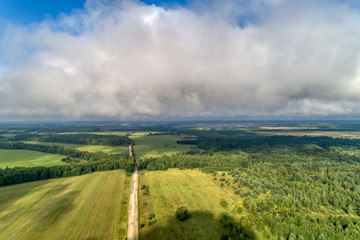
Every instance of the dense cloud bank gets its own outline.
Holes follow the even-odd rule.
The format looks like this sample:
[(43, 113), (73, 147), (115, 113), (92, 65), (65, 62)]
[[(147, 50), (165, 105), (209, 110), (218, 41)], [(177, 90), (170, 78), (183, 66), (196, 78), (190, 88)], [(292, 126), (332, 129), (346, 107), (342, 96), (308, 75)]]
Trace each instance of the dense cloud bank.
[(352, 1), (276, 1), (264, 0), (250, 1), (205, 1), (196, 1), (184, 7), (164, 8), (133, 1), (112, 1), (88, 0), (84, 10), (78, 10), (69, 15), (61, 15), (56, 19), (49, 19), (26, 26), (8, 26), (1, 42), (8, 66), (0, 68), (0, 116), (59, 117), (79, 118), (84, 117), (113, 117), (121, 119), (195, 117), (246, 116), (295, 116), (299, 115), (314, 116), (360, 116), (360, 11), (352, 5)]

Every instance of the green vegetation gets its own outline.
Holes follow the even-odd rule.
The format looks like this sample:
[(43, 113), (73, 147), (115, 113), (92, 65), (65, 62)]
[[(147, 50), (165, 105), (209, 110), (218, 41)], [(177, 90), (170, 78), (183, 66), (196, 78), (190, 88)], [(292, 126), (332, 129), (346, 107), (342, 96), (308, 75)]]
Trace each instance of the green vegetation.
[(47, 166), (52, 166), (66, 164), (60, 160), (65, 157), (64, 155), (44, 153), (35, 151), (23, 150), (8, 150), (0, 149), (0, 168), (4, 168), (9, 167), (9, 168), (16, 167), (24, 167)]
[(126, 146), (132, 143), (132, 140), (125, 136), (109, 135), (87, 134), (52, 134), (48, 135), (32, 134), (19, 134), (12, 138), (13, 141), (25, 140), (26, 141), (52, 142), (65, 143), (74, 144), (95, 145), (118, 146), (122, 145)]
[(189, 218), (190, 218), (190, 213), (188, 211), (186, 207), (182, 206), (177, 209), (175, 215), (176, 213), (176, 218), (180, 221), (184, 221)]
[[(234, 212), (235, 201), (241, 200), (239, 196), (230, 192), (229, 194), (218, 186), (210, 179), (208, 175), (196, 170), (182, 170), (170, 169), (166, 171), (142, 172), (139, 176), (139, 185), (146, 183), (150, 190), (150, 195), (139, 195), (139, 224), (148, 222), (147, 216), (152, 213), (156, 216), (157, 222), (150, 226), (145, 226), (139, 230), (141, 239), (219, 239), (222, 234), (223, 229), (219, 221), (220, 216), (224, 212)], [(184, 206), (191, 213), (191, 217), (187, 221), (179, 222), (176, 217), (175, 214), (179, 206)], [(228, 209), (224, 209), (218, 202), (222, 196), (229, 204)]]
[(93, 152), (102, 152), (110, 154), (127, 154), (128, 152), (128, 146), (114, 146), (94, 145), (89, 145), (75, 144), (65, 143), (47, 142), (29, 141), (25, 141), (25, 143), (31, 144), (35, 144), (47, 146), (57, 146), (67, 148), (75, 149), (80, 151)]
[[(150, 124), (103, 125), (68, 128), (64, 126), (47, 128), (25, 127), (6, 128), (1, 132), (0, 151), (20, 151), (31, 150), (37, 153), (64, 155), (62, 161), (68, 163), (64, 165), (43, 167), (0, 168), (0, 185), (7, 185), (50, 178), (66, 177), (114, 169), (124, 169), (131, 173), (134, 169), (134, 159), (129, 157), (126, 146), (119, 146), (113, 143), (120, 141), (135, 141), (134, 150), (139, 173), (139, 218), (140, 235), (142, 239), (272, 239), (312, 239), (343, 239), (347, 240), (360, 239), (360, 143), (360, 139), (355, 138), (360, 132), (360, 123), (312, 124), (240, 124), (192, 124), (148, 123)], [(0, 220), (7, 224), (19, 224), (14, 221), (7, 221), (11, 216), (0, 212)], [(183, 215), (185, 208), (191, 217), (184, 221), (179, 221), (178, 215)], [(33, 230), (25, 224), (23, 229), (20, 238)], [(77, 134), (57, 134), (60, 130), (64, 133), (72, 133), (71, 129), (85, 133)], [(6, 231), (0, 222), (0, 239)], [(69, 209), (66, 205), (60, 215), (66, 216)], [(9, 140), (31, 141), (32, 145)], [(38, 142), (56, 138), (58, 142)], [(20, 186), (34, 186), (41, 182), (34, 182), (29, 185), (25, 184)], [(128, 199), (118, 199), (121, 204), (125, 204)], [(30, 208), (10, 213), (15, 215)], [(67, 178), (52, 181), (71, 181)], [(56, 186), (49, 186), (56, 193)], [(0, 190), (15, 187), (11, 185)], [(60, 194), (57, 198), (67, 194)], [(44, 222), (40, 226), (47, 226)]]
[(127, 229), (127, 221), (129, 190), (129, 186), (130, 178), (125, 178), (125, 172), (117, 170), (61, 179), (45, 180), (0, 188), (0, 239), (54, 239), (121, 239), (125, 236)]
[(171, 155), (176, 154), (183, 153), (197, 148), (193, 147), (195, 146), (178, 144), (177, 141), (181, 140), (181, 139), (168, 135), (154, 135), (152, 136), (132, 136), (131, 138), (135, 143), (134, 149), (137, 159), (141, 159), (153, 157), (158, 157), (164, 155)]
[(62, 161), (73, 164), (45, 167), (39, 167), (25, 168), (21, 167), (0, 169), (0, 186), (10, 185), (15, 184), (32, 181), (48, 179), (49, 178), (57, 178), (81, 175), (97, 171), (101, 171), (117, 169), (124, 169), (129, 172), (134, 172), (134, 160), (126, 155), (99, 153), (95, 153), (81, 152), (76, 150), (55, 146), (47, 146), (32, 144), (27, 144), (19, 142), (0, 142), (0, 149), (17, 149), (34, 150), (49, 153), (53, 153), (62, 154), (66, 156)]

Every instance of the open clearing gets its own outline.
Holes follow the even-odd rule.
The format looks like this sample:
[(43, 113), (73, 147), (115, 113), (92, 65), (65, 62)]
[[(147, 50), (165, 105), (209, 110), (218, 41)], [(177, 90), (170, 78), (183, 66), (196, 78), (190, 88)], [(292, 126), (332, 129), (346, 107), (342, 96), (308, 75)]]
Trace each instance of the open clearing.
[(52, 154), (26, 150), (8, 150), (0, 149), (0, 168), (13, 167), (24, 167), (47, 166), (62, 165), (66, 164), (60, 160), (66, 156), (56, 154)]
[(0, 239), (107, 239), (121, 239), (125, 236), (127, 229), (128, 200), (130, 191), (129, 186), (130, 178), (125, 176), (125, 172), (120, 170), (115, 171), (101, 172), (75, 177), (47, 180), (28, 183), (5, 187), (0, 188)]
[[(240, 203), (240, 197), (231, 193), (220, 187), (212, 180), (210, 174), (205, 174), (197, 170), (183, 170), (171, 169), (166, 171), (159, 171), (151, 172), (145, 171), (139, 172), (139, 210), (140, 224), (146, 224), (140, 231), (140, 239), (209, 239), (220, 239), (219, 228), (221, 228), (217, 220), (221, 213), (226, 212), (233, 212), (235, 208), (235, 203)], [(191, 212), (191, 218), (183, 222), (179, 222), (175, 217), (176, 209), (181, 206), (185, 206)], [(155, 214), (154, 219), (158, 222), (148, 227), (148, 217), (149, 213)], [(143, 195), (144, 190), (140, 189), (143, 184), (149, 186), (149, 195)], [(221, 197), (225, 199), (228, 203), (228, 207), (223, 207), (218, 203)]]
[(128, 152), (128, 147), (126, 146), (112, 146), (96, 145), (92, 145), (72, 144), (64, 143), (48, 142), (28, 141), (24, 142), (26, 143), (35, 144), (50, 146), (58, 146), (68, 148), (76, 149), (80, 151), (97, 152), (102, 152), (110, 154), (127, 154)]
[(131, 136), (131, 139), (135, 142), (134, 149), (137, 158), (142, 158), (157, 157), (165, 155), (171, 155), (179, 153), (183, 153), (191, 150), (192, 149), (197, 149), (196, 145), (190, 145), (176, 144), (177, 140), (178, 141), (182, 139), (167, 135), (156, 135), (154, 136)]

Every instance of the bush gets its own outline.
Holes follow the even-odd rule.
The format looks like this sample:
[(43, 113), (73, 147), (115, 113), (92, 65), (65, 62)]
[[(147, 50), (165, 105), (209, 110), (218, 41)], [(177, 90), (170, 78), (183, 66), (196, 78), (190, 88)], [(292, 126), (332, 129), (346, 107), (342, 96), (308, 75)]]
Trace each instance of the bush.
[(148, 218), (148, 220), (152, 220), (155, 216), (155, 214), (151, 213), (149, 213)]
[(220, 202), (219, 200), (221, 206), (225, 207), (229, 204), (227, 202), (224, 198), (220, 198)]
[(187, 207), (182, 206), (180, 207), (176, 210), (176, 217), (179, 221), (183, 221), (191, 217), (190, 216), (190, 215), (187, 209), (185, 208)]

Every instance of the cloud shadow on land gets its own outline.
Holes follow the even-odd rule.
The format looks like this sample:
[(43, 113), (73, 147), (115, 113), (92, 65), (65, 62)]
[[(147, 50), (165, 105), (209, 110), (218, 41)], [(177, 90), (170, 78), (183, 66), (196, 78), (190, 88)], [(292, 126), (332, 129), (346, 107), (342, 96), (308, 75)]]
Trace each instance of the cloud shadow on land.
[[(236, 225), (232, 218), (229, 219), (229, 224), (224, 226), (220, 221), (221, 217), (215, 217), (213, 213), (206, 211), (190, 211), (190, 218), (182, 222), (177, 220), (174, 212), (173, 216), (168, 218), (164, 221), (157, 219), (156, 223), (150, 226), (148, 226), (147, 222), (139, 222), (145, 224), (144, 229), (139, 229), (140, 235), (139, 240), (153, 240), (170, 239), (179, 240), (183, 239), (190, 240), (213, 240), (226, 239), (225, 236), (229, 237), (234, 230), (233, 230)], [(245, 238), (241, 238), (239, 235), (238, 238), (231, 238), (233, 239), (256, 239), (254, 238), (248, 238), (248, 236), (255, 236), (253, 230), (240, 230), (245, 231), (249, 234)]]

